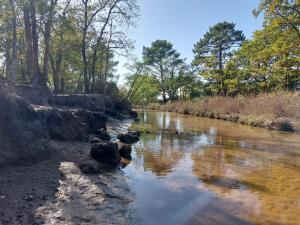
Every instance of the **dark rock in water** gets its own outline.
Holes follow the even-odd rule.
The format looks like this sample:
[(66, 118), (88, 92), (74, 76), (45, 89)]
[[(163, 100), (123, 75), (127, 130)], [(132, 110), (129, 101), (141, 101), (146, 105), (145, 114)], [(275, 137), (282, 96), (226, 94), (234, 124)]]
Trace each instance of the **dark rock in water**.
[(88, 160), (84, 162), (82, 162), (79, 166), (80, 169), (83, 173), (88, 174), (97, 174), (101, 172), (101, 164), (98, 162), (94, 160)]
[(102, 140), (96, 137), (94, 139), (93, 137), (90, 141), (91, 145), (92, 144), (100, 143), (101, 141)]
[(139, 137), (141, 136), (141, 132), (139, 131), (129, 131), (128, 133), (133, 135)]
[(133, 144), (139, 141), (140, 137), (140, 132), (134, 131), (130, 132), (126, 133), (128, 134), (120, 134), (116, 137), (122, 142), (128, 144)]
[(94, 133), (96, 136), (98, 138), (104, 141), (110, 141), (111, 139), (111, 138), (107, 131), (102, 129), (98, 129), (94, 131)]
[(136, 119), (137, 117), (138, 119), (138, 113), (135, 111), (131, 110), (130, 112), (129, 110), (129, 115), (133, 117), (132, 118)]
[(120, 141), (127, 144), (131, 144), (135, 143), (139, 141), (139, 137), (131, 134), (119, 134), (117, 137)]
[(118, 150), (118, 146), (116, 143), (108, 142), (102, 142), (92, 146), (91, 153), (90, 153), (92, 158), (96, 160), (105, 166), (109, 167), (110, 168), (115, 167), (119, 164), (120, 160), (120, 155)]
[(122, 145), (122, 146), (119, 151), (121, 157), (126, 159), (130, 160), (132, 159), (131, 155), (132, 149), (131, 145)]

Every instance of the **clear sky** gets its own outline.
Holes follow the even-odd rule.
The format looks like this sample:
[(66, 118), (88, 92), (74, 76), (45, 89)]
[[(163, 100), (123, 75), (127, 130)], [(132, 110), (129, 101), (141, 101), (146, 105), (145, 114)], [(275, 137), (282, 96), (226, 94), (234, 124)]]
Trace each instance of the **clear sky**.
[[(151, 42), (160, 39), (165, 39), (171, 42), (183, 58), (187, 58), (189, 63), (193, 57), (192, 49), (195, 43), (208, 31), (209, 27), (219, 22), (226, 21), (236, 23), (236, 28), (243, 31), (247, 38), (251, 38), (252, 32), (262, 27), (262, 18), (255, 18), (251, 12), (259, 5), (259, 0), (138, 0), (140, 8), (140, 16), (137, 21), (137, 27), (131, 29), (130, 38), (135, 41), (135, 49), (132, 53), (141, 58), (143, 46), (150, 46)], [(120, 59), (118, 71), (122, 76), (126, 71), (124, 67), (125, 59)]]

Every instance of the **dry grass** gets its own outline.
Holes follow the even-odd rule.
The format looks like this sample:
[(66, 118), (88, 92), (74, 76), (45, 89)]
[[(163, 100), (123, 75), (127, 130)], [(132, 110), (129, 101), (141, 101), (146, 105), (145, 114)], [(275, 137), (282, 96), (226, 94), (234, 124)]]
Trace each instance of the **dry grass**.
[(300, 122), (300, 95), (295, 93), (277, 92), (278, 93), (266, 94), (262, 94), (257, 96), (249, 97), (241, 96), (233, 98), (217, 96), (218, 97), (207, 97), (193, 101), (182, 101), (170, 103), (163, 105), (155, 104), (151, 104), (146, 107), (148, 109), (166, 111), (174, 112), (191, 115), (208, 117), (233, 121), (257, 126), (274, 128), (275, 129), (287, 129), (289, 125)]

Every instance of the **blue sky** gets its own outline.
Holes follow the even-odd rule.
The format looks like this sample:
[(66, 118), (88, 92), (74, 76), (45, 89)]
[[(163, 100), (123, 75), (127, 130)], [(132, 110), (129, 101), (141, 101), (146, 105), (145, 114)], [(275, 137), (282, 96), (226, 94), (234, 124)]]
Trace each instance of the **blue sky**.
[[(171, 42), (183, 58), (187, 58), (190, 63), (193, 57), (192, 49), (195, 43), (208, 31), (209, 27), (219, 22), (226, 21), (236, 23), (236, 28), (243, 31), (247, 38), (251, 38), (253, 31), (262, 28), (262, 18), (255, 18), (251, 11), (258, 6), (260, 0), (138, 0), (140, 8), (140, 16), (137, 21), (137, 27), (131, 29), (130, 34), (130, 38), (135, 41), (135, 49), (132, 53), (141, 58), (143, 46), (150, 46), (151, 42), (160, 39), (165, 39)], [(121, 58), (119, 64), (118, 73), (122, 75), (126, 72), (124, 64), (128, 60)]]

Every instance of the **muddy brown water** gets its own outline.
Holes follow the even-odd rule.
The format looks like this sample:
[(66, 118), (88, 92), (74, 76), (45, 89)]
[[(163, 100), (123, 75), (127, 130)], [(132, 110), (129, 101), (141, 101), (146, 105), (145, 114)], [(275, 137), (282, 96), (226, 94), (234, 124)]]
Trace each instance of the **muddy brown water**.
[(143, 130), (141, 141), (135, 145), (132, 162), (124, 170), (130, 187), (134, 193), (134, 201), (131, 206), (135, 216), (135, 224), (152, 225), (182, 225), (245, 225), (253, 224), (266, 225), (300, 225), (300, 134), (272, 131), (216, 120), (180, 115), (172, 113), (143, 111), (139, 112), (140, 121), (132, 124), (131, 129)]

